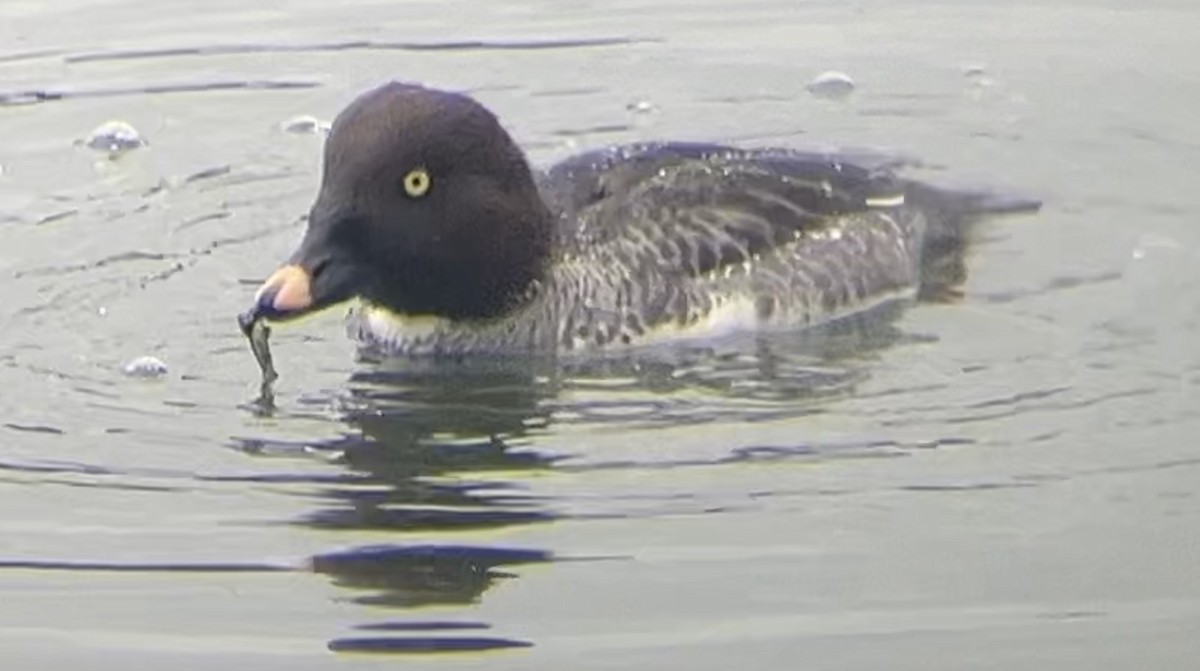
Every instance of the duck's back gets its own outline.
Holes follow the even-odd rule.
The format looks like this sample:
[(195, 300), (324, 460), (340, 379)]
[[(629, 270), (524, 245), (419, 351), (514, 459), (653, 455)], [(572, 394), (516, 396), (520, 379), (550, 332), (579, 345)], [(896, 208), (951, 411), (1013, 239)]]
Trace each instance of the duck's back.
[(561, 255), (555, 276), (560, 345), (572, 348), (643, 341), (656, 335), (708, 334), (765, 327), (795, 327), (818, 323), (892, 299), (914, 295), (921, 285), (923, 252), (935, 241), (960, 240), (963, 219), (991, 207), (976, 194), (948, 194), (895, 177), (896, 160), (868, 154), (852, 156), (769, 149), (749, 150), (698, 144), (645, 144), (607, 149), (571, 158), (544, 173), (540, 187), (547, 203), (559, 217)]

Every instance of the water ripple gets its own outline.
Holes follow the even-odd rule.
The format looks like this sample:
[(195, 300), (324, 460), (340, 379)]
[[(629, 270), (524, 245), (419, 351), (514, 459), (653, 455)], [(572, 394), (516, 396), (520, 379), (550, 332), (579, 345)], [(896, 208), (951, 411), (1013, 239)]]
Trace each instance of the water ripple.
[(153, 59), (172, 57), (188, 57), (256, 54), (336, 52), (369, 50), (386, 51), (461, 51), (465, 52), (484, 51), (536, 51), (618, 46), (658, 42), (654, 39), (614, 37), (610, 38), (530, 40), (501, 41), (497, 40), (474, 40), (435, 42), (411, 42), (366, 40), (286, 45), (252, 44), (239, 44), (157, 49), (107, 51), (67, 55), (64, 60), (68, 63), (82, 63), (118, 60)]

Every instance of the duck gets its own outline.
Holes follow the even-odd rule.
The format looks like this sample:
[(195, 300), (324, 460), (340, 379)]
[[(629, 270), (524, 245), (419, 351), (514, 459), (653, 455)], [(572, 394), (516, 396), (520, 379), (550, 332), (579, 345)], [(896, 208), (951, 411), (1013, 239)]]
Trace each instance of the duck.
[(346, 327), (362, 347), (395, 356), (446, 356), (586, 352), (760, 330), (804, 329), (887, 303), (915, 299), (935, 251), (960, 246), (972, 222), (987, 214), (1036, 210), (1039, 202), (982, 191), (953, 192), (899, 176), (906, 159), (871, 154), (663, 141), (620, 145), (587, 151), (537, 171), (494, 113), (467, 94), (393, 80), (358, 96), (335, 118), (325, 143), (321, 181), (301, 241), (291, 256), (261, 284), (240, 322), (286, 322), (356, 299)]

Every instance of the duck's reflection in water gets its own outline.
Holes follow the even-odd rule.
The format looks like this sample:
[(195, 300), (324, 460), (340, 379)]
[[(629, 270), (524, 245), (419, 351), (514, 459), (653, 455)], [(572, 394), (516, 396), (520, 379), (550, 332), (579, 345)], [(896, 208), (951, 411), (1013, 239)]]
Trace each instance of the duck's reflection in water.
[[(553, 561), (550, 550), (463, 541), (463, 535), (444, 545), (434, 540), (443, 532), (497, 531), (557, 520), (553, 503), (526, 491), (518, 482), (522, 473), (553, 468), (561, 456), (536, 450), (529, 439), (557, 423), (641, 425), (687, 421), (747, 421), (811, 412), (830, 396), (849, 393), (865, 375), (862, 360), (908, 336), (894, 328), (895, 306), (794, 337), (752, 338), (719, 354), (707, 349), (677, 349), (670, 358), (612, 359), (576, 365), (542, 361), (470, 362), (367, 362), (349, 381), (339, 420), (347, 427), (338, 438), (304, 445), (344, 464), (346, 471), (337, 477), (315, 480), (317, 506), (294, 521), (321, 531), (393, 532), (397, 542), (345, 548), (311, 557), (311, 567), (349, 592), (347, 599), (375, 612), (398, 611), (410, 617), (370, 620), (355, 627), (355, 633), (329, 641), (335, 651), (390, 653), (481, 650), (531, 646), (530, 640), (476, 635), (492, 625), (472, 619), (469, 610), (493, 584), (517, 577), (516, 566)], [(464, 619), (419, 620), (410, 616), (427, 606), (463, 607)], [(680, 407), (673, 407), (673, 391), (706, 389), (713, 400), (698, 413), (692, 393)], [(743, 404), (746, 398), (769, 403)]]
[[(515, 576), (500, 567), (550, 561), (549, 553), (541, 550), (461, 545), (388, 545), (363, 547), (312, 557), (313, 570), (332, 576), (335, 583), (359, 593), (353, 600), (364, 605), (398, 609), (411, 609), (423, 606), (470, 605), (495, 583)], [(402, 652), (472, 651), (532, 646), (531, 642), (505, 637), (472, 635), (473, 630), (488, 630), (491, 626), (484, 622), (452, 620), (444, 621), (406, 620), (369, 622), (355, 627), (370, 634), (340, 637), (329, 642), (330, 650), (346, 652)]]
[[(549, 550), (481, 544), (427, 542), (439, 532), (499, 529), (551, 521), (557, 516), (542, 501), (527, 494), (510, 481), (489, 474), (547, 469), (554, 460), (523, 445), (526, 435), (548, 424), (542, 401), (552, 392), (531, 361), (484, 369), (464, 366), (376, 365), (356, 373), (349, 382), (350, 395), (342, 419), (349, 429), (341, 437), (308, 447), (339, 457), (348, 470), (345, 478), (326, 482), (318, 493), (319, 507), (298, 519), (296, 523), (323, 530), (396, 532), (397, 543), (354, 547), (312, 556), (311, 567), (351, 593), (349, 600), (370, 608), (409, 610), (430, 606), (472, 606), (494, 584), (514, 577), (513, 566), (552, 561)], [(369, 621), (356, 627), (360, 633), (331, 640), (328, 648), (341, 652), (409, 653), (472, 651), (530, 646), (531, 642), (498, 636), (480, 636), (476, 630), (491, 629), (489, 624), (471, 620), (404, 620)], [(405, 537), (424, 541), (405, 544)]]

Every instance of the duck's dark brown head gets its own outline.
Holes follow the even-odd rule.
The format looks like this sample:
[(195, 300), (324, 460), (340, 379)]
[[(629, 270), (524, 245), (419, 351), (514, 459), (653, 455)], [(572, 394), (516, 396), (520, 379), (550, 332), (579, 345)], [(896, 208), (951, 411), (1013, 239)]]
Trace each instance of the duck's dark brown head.
[(401, 314), (434, 315), (456, 320), (488, 319), (505, 315), (516, 306), (548, 268), (553, 240), (553, 222), (539, 195), (524, 155), (488, 109), (464, 95), (392, 82), (358, 97), (335, 121), (325, 147), (323, 179), (302, 242), (289, 261), (262, 285), (246, 318), (290, 319), (358, 296)]

